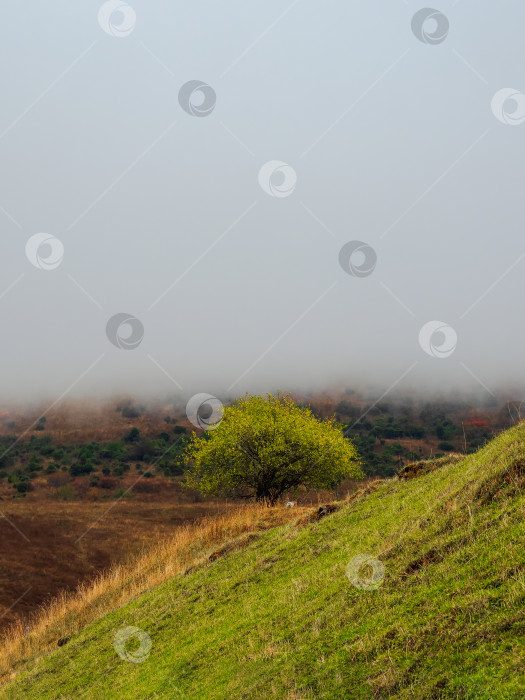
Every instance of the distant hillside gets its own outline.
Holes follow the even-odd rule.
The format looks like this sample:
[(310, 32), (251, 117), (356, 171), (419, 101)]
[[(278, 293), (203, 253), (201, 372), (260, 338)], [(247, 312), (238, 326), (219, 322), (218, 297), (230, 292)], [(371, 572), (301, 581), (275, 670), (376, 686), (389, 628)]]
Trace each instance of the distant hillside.
[[(406, 471), (406, 476), (373, 483), (321, 519), (303, 515), (295, 521), (247, 539), (239, 549), (223, 546), (205, 553), (202, 563), (170, 579), (76, 633), (52, 653), (28, 660), (25, 670), (3, 689), (2, 698), (189, 698), (193, 699), (268, 698), (521, 698), (525, 696), (525, 423), (503, 433), (474, 455), (431, 462)], [(131, 627), (137, 628), (141, 642), (119, 644)]]
[[(92, 486), (91, 496), (100, 495), (100, 488), (118, 493), (125, 473), (129, 470), (157, 477), (180, 477), (184, 472), (181, 456), (190, 433), (195, 429), (186, 416), (186, 403), (180, 397), (170, 402), (141, 402), (128, 397), (120, 400), (103, 402), (75, 401), (65, 402), (48, 411), (44, 405), (24, 410), (4, 407), (0, 414), (0, 496), (7, 497), (47, 487), (65, 489), (73, 497), (82, 497)], [(502, 398), (497, 400), (490, 396), (449, 399), (436, 397), (420, 398), (409, 395), (389, 396), (380, 401), (363, 392), (348, 389), (311, 395), (292, 393), (295, 402), (309, 405), (320, 420), (335, 416), (358, 449), (366, 476), (393, 476), (408, 462), (458, 451), (466, 453), (474, 452), (500, 432), (514, 425), (521, 417), (521, 402)], [(78, 481), (70, 485), (65, 474), (52, 476), (58, 471), (64, 472)], [(232, 400), (221, 397), (226, 405)], [(165, 482), (159, 489), (170, 488)], [(8, 489), (1, 488), (8, 479)]]

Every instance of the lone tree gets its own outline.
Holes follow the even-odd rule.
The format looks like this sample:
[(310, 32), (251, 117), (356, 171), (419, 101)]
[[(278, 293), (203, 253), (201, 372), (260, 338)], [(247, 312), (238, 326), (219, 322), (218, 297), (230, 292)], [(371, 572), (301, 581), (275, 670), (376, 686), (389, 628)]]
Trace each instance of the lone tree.
[(315, 418), (309, 408), (296, 406), (286, 395), (247, 396), (224, 410), (223, 419), (217, 427), (199, 437), (194, 433), (185, 453), (185, 464), (190, 467), (188, 482), (206, 494), (226, 494), (242, 487), (252, 487), (257, 499), (273, 504), (286, 490), (302, 485), (314, 488), (334, 488), (344, 477), (357, 478), (362, 476), (355, 447), (344, 435), (333, 419), (321, 422)]

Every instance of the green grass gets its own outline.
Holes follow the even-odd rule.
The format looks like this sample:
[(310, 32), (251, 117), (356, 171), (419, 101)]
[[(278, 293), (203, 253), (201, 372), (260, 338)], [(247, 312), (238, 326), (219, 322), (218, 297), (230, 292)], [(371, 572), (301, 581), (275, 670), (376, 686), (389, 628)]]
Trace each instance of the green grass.
[[(217, 698), (521, 698), (525, 697), (525, 501), (523, 493), (525, 454), (525, 423), (501, 435), (476, 454), (413, 479), (384, 481), (378, 490), (346, 505), (318, 523), (278, 527), (261, 535), (253, 543), (187, 575), (174, 578), (84, 629), (59, 649), (33, 662), (0, 692), (1, 698), (185, 698), (209, 700)], [(383, 562), (386, 574), (376, 590), (357, 589), (345, 574), (348, 562), (358, 553), (368, 553)], [(151, 638), (151, 653), (141, 664), (121, 660), (114, 648), (114, 635), (125, 626), (137, 626)]]

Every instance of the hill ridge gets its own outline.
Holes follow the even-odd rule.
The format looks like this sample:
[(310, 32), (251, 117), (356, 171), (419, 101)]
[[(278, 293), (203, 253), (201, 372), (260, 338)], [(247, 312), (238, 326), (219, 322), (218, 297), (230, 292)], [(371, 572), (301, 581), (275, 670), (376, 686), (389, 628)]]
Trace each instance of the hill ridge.
[[(28, 664), (23, 672), (3, 688), (1, 697), (236, 698), (347, 698), (400, 697), (519, 698), (525, 695), (525, 573), (524, 496), (525, 423), (520, 424), (497, 437), (478, 452), (459, 461), (450, 461), (413, 479), (387, 479), (371, 492), (344, 504), (335, 512), (315, 523), (289, 523), (266, 531), (250, 543), (184, 575), (177, 575), (84, 628), (58, 650)], [(138, 637), (119, 647), (118, 635), (131, 628), (139, 629)], [(125, 659), (144, 650), (143, 639), (152, 643), (144, 660)]]

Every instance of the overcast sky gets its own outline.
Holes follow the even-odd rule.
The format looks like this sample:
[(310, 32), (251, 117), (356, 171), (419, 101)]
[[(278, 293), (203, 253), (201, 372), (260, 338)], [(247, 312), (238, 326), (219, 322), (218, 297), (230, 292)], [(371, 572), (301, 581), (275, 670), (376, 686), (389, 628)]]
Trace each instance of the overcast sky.
[(413, 16), (426, 5), (408, 0), (217, 2), (138, 1), (109, 3), (55, 1), (48, 3), (3, 2), (0, 44), (1, 111), (0, 118), (0, 182), (2, 359), (0, 377), (3, 400), (112, 393), (218, 393), (373, 384), (377, 389), (429, 387), (497, 392), (503, 383), (521, 384), (525, 327), (523, 319), (524, 231), (525, 81), (524, 4), (518, 0), (440, 2), (436, 11)]

